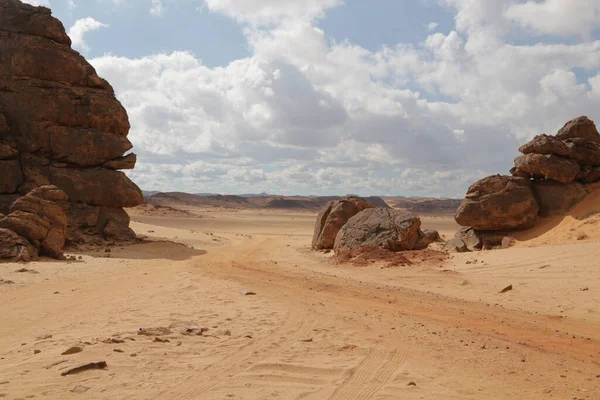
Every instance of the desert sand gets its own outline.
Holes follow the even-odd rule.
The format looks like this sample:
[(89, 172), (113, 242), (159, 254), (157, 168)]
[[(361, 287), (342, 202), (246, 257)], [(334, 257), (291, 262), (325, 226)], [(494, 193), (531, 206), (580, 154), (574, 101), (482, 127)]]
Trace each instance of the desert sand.
[[(336, 262), (333, 255), (310, 250), (315, 214), (250, 210), (230, 212), (200, 210), (194, 215), (146, 210), (132, 213), (132, 228), (147, 241), (141, 244), (83, 253), (67, 252), (82, 259), (66, 262), (44, 260), (28, 264), (2, 263), (0, 272), (0, 399), (457, 399), (600, 399), (600, 232), (595, 215), (583, 215), (595, 209), (592, 200), (561, 221), (551, 220), (545, 232), (528, 232), (513, 249), (451, 255), (428, 252), (413, 257), (412, 265), (392, 266), (377, 262), (365, 266)], [(458, 229), (450, 217), (423, 217), (425, 228), (436, 228), (448, 238)], [(60, 374), (81, 364), (105, 361), (109, 367), (66, 376)], [(139, 328), (169, 328), (160, 336), (138, 335)], [(61, 355), (75, 345), (83, 350), (77, 354)], [(579, 230), (585, 230), (586, 238), (577, 241)], [(499, 293), (510, 284), (513, 290)]]

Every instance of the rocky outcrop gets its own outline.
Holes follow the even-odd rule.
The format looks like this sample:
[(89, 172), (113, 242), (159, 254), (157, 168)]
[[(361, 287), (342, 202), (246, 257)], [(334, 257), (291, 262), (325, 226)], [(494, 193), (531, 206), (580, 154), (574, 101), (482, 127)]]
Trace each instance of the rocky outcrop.
[(0, 228), (0, 260), (5, 260), (29, 262), (35, 260), (38, 255), (37, 249), (21, 236), (11, 230)]
[(313, 237), (312, 246), (316, 249), (332, 249), (334, 245), (337, 236), (340, 230), (348, 221), (352, 217), (362, 211), (369, 208), (375, 207), (364, 200), (357, 197), (345, 197), (339, 200), (330, 201), (318, 214)]
[(338, 233), (334, 246), (336, 253), (342, 251), (364, 246), (375, 246), (396, 252), (416, 249), (425, 235), (421, 230), (421, 222), (419, 218), (398, 210), (382, 208), (371, 208), (360, 212), (348, 220)]
[(534, 226), (538, 218), (564, 215), (597, 187), (592, 185), (600, 180), (600, 136), (593, 121), (585, 117), (580, 117), (568, 122), (554, 137), (544, 134), (536, 136), (529, 142), (518, 149), (525, 155), (515, 158), (515, 166), (511, 171), (512, 177), (496, 175), (485, 178), (471, 186), (455, 216), (456, 221), (465, 228), (461, 229), (454, 239), (446, 243), (446, 249), (453, 251), (474, 251), (482, 249), (512, 246), (515, 241), (510, 235), (511, 231), (526, 229)]
[(539, 208), (529, 181), (523, 178), (496, 175), (485, 178), (475, 183), (469, 188), (465, 199), (457, 211), (455, 218), (459, 225), (485, 231), (524, 229), (532, 227), (538, 218)]
[(532, 177), (542, 177), (566, 184), (571, 183), (580, 172), (580, 168), (577, 162), (550, 154), (549, 155), (535, 154), (529, 154), (515, 158), (515, 168), (519, 171), (529, 174)]
[[(122, 236), (129, 239), (132, 234), (128, 227), (129, 220), (123, 216), (123, 207), (132, 207), (143, 203), (141, 190), (119, 169), (132, 169), (137, 159), (134, 154), (123, 155), (133, 147), (127, 137), (130, 127), (126, 111), (116, 98), (113, 89), (80, 54), (70, 48), (71, 43), (62, 24), (52, 16), (49, 8), (26, 5), (17, 0), (0, 0), (0, 171), (0, 206), (5, 207), (3, 197), (26, 194), (43, 185), (54, 185), (67, 194), (69, 200), (58, 200), (68, 220), (69, 239), (78, 230), (84, 230), (89, 234), (113, 238)], [(43, 223), (34, 230), (36, 223), (29, 217), (31, 240), (36, 241), (46, 227)], [(55, 252), (60, 241), (59, 236), (42, 245), (41, 250), (50, 254)], [(101, 209), (113, 209), (111, 223), (100, 219)], [(12, 220), (25, 221), (18, 213), (26, 211), (14, 209)], [(27, 194), (27, 201), (32, 202), (35, 197)], [(54, 238), (56, 230), (52, 228), (50, 235)], [(55, 227), (56, 221), (45, 221)], [(38, 196), (38, 202), (47, 200)]]
[(36, 254), (47, 255), (55, 258), (60, 257), (66, 240), (68, 223), (67, 217), (63, 209), (59, 204), (68, 200), (67, 195), (55, 186), (44, 186), (34, 190), (26, 195), (19, 198), (12, 204), (9, 214), (0, 218), (0, 229), (9, 230), (20, 236), (19, 243), (24, 244), (23, 240), (36, 249)]

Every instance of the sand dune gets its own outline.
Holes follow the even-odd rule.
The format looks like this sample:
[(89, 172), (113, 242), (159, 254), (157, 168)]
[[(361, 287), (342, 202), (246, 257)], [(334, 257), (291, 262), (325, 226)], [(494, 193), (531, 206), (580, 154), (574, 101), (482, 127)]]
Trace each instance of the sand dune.
[[(133, 216), (133, 228), (150, 242), (79, 254), (83, 259), (70, 262), (42, 261), (25, 265), (0, 263), (0, 278), (15, 283), (0, 285), (0, 397), (11, 399), (39, 398), (60, 399), (375, 399), (595, 399), (600, 391), (600, 271), (596, 265), (600, 250), (596, 241), (458, 255), (403, 267), (382, 268), (378, 263), (362, 267), (333, 263), (330, 255), (309, 250), (314, 214), (236, 212), (206, 213), (207, 218)], [(61, 377), (61, 372), (84, 363), (106, 361), (109, 368)], [(432, 217), (423, 223), (452, 233), (453, 220)], [(156, 336), (137, 335), (140, 328), (167, 328), (169, 333)], [(82, 353), (62, 355), (71, 346), (81, 346)], [(498, 292), (511, 283), (514, 290), (504, 294)]]

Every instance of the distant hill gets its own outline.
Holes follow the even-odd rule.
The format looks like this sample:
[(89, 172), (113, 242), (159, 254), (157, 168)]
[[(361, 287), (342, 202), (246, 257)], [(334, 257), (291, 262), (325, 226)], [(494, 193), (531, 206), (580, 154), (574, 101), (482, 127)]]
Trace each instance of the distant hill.
[[(223, 208), (228, 209), (273, 209), (317, 212), (330, 201), (340, 199), (342, 196), (281, 196), (264, 193), (240, 195), (224, 195), (204, 193), (192, 194), (181, 192), (144, 192), (148, 194), (155, 193), (145, 196), (147, 204), (184, 209), (191, 207)], [(398, 208), (417, 214), (454, 213), (460, 204), (460, 200), (454, 199), (387, 197), (370, 196), (362, 198), (377, 207)]]

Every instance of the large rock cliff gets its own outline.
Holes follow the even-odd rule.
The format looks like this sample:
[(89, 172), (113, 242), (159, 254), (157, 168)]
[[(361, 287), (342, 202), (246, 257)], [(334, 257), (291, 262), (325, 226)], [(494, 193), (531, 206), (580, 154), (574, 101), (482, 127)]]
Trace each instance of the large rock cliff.
[(16, 198), (44, 185), (54, 185), (66, 193), (69, 199), (63, 206), (68, 219), (68, 243), (82, 242), (84, 237), (134, 238), (134, 234), (128, 227), (129, 219), (123, 209), (144, 203), (141, 191), (120, 169), (129, 169), (135, 166), (135, 154), (124, 155), (133, 147), (127, 137), (130, 127), (126, 111), (117, 99), (110, 84), (98, 76), (92, 66), (78, 53), (70, 48), (71, 42), (61, 22), (52, 17), (49, 8), (26, 5), (17, 0), (0, 0), (0, 213), (7, 214)]

